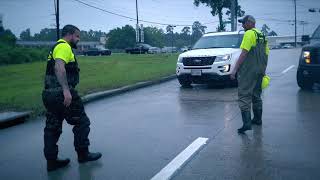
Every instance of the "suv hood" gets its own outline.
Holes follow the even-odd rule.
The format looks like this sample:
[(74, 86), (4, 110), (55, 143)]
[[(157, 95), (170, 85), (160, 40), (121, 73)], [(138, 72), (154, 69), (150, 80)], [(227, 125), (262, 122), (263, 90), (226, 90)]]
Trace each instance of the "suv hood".
[(199, 57), (212, 56), (216, 56), (229, 54), (233, 54), (233, 53), (241, 51), (241, 49), (239, 48), (213, 48), (211, 49), (196, 49), (185, 52), (181, 54), (180, 53), (180, 57)]

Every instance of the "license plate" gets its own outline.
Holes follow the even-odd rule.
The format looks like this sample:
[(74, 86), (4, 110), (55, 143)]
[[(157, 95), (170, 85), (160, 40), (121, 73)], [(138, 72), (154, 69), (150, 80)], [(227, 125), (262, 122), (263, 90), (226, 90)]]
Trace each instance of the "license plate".
[(202, 71), (199, 69), (191, 69), (191, 75), (194, 76), (201, 76), (202, 75)]

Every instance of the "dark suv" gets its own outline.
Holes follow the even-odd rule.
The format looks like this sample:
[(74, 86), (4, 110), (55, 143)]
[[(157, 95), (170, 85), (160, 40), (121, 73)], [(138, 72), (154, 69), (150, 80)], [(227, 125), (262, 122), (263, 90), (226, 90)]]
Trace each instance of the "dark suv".
[(308, 45), (303, 47), (299, 63), (299, 66), (297, 72), (297, 82), (299, 87), (303, 89), (312, 89), (314, 83), (318, 82), (319, 84), (320, 80), (320, 42), (316, 44)]
[(319, 83), (320, 81), (320, 25), (313, 34), (311, 40), (311, 44), (303, 47), (302, 50), (299, 62), (299, 64), (297, 72), (297, 82), (299, 87), (303, 89), (312, 89), (314, 83)]
[(136, 44), (133, 48), (126, 48), (125, 51), (126, 53), (135, 54), (144, 54), (148, 52), (149, 48), (151, 48), (151, 46), (149, 44), (140, 43)]
[(84, 55), (89, 56), (98, 56), (107, 55), (111, 55), (111, 50), (107, 49), (99, 48), (91, 48), (83, 52)]

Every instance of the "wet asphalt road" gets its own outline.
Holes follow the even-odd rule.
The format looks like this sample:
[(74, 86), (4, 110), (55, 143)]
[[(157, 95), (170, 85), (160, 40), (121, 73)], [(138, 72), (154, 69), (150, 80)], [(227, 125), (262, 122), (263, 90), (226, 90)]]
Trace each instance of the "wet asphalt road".
[[(0, 130), (0, 180), (19, 180), (23, 179), (46, 180), (80, 179), (85, 180), (141, 180), (150, 179), (156, 174), (198, 137), (210, 138), (208, 144), (197, 154), (174, 176), (173, 180), (197, 180), (234, 179), (238, 180), (259, 179), (263, 180), (270, 179), (320, 179), (320, 146), (319, 115), (320, 90), (302, 91), (297, 86), (295, 77), (300, 49), (274, 50), (270, 53), (268, 72), (272, 79), (272, 83), (263, 96), (264, 102), (263, 127), (255, 127), (247, 135), (241, 136), (236, 133), (236, 129), (241, 126), (240, 112), (237, 105), (237, 88), (211, 88), (201, 85), (197, 85), (190, 89), (181, 89), (176, 80), (90, 103), (86, 107), (86, 111), (91, 120), (91, 151), (101, 151), (103, 155), (102, 160), (81, 165), (77, 161), (73, 146), (73, 140), (72, 127), (65, 123), (59, 143), (60, 151), (58, 156), (71, 158), (71, 164), (66, 168), (50, 173), (46, 173), (46, 162), (43, 156), (43, 138), (44, 118), (6, 129)], [(285, 73), (281, 73), (292, 65), (296, 67)]]

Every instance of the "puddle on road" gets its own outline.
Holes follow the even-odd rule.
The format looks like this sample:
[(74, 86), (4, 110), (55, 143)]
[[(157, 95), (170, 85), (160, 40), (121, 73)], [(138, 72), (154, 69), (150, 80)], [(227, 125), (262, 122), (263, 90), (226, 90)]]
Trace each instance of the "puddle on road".
[(180, 100), (185, 101), (201, 101), (220, 102), (236, 102), (238, 99), (238, 95), (237, 88), (223, 87), (225, 88), (209, 88), (208, 86), (204, 85), (194, 85), (192, 88), (186, 89), (181, 88), (179, 92), (178, 91)]

